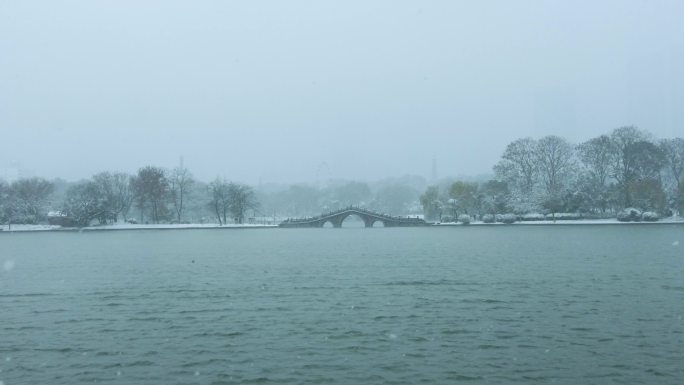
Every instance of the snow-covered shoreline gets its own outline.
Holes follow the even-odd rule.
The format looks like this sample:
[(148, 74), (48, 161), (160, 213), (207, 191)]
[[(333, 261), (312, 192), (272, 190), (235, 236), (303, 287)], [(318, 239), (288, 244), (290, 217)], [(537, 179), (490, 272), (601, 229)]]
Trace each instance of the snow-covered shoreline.
[[(30, 225), (16, 224), (11, 226), (11, 230), (9, 230), (7, 225), (0, 226), (0, 233), (25, 232), (44, 232), (48, 231), (59, 232), (82, 231), (86, 232), (93, 231), (147, 230), (180, 230), (203, 229), (255, 229), (278, 228), (278, 225), (252, 224), (229, 224), (225, 225), (211, 224), (119, 224), (99, 226), (95, 226), (83, 228), (67, 228), (55, 225)], [(499, 226), (522, 225), (526, 226), (571, 225), (675, 225), (684, 225), (684, 218), (680, 217), (676, 218), (665, 218), (655, 222), (621, 222), (616, 219), (597, 219), (563, 220), (552, 221), (548, 220), (538, 221), (520, 221), (512, 224), (494, 223), (485, 223), (481, 221), (475, 221), (468, 224), (450, 222), (448, 223), (433, 223), (432, 226), (442, 227), (447, 226)]]
[(511, 224), (498, 223), (485, 223), (481, 221), (475, 221), (467, 224), (451, 222), (447, 223), (435, 223), (434, 226), (487, 226), (510, 225), (647, 225), (670, 224), (677, 224), (684, 225), (684, 218), (678, 217), (680, 218), (665, 218), (658, 221), (652, 222), (641, 221), (637, 222), (621, 222), (614, 218), (606, 219), (590, 219), (568, 220), (558, 220), (554, 221), (550, 220), (530, 221), (517, 221)]
[(251, 224), (229, 224), (225, 225), (211, 224), (119, 224), (76, 228), (64, 227), (56, 225), (31, 225), (13, 224), (10, 231), (7, 225), (0, 226), (1, 232), (33, 232), (56, 231), (106, 231), (129, 230), (179, 230), (202, 229), (249, 229), (272, 228), (277, 228), (277, 225)]

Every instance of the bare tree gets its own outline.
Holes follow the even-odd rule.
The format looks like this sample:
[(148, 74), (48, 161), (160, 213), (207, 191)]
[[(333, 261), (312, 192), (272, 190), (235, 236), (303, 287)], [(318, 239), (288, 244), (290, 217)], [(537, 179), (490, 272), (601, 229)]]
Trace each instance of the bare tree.
[(601, 136), (591, 139), (577, 146), (577, 152), (583, 166), (579, 179), (577, 196), (583, 197), (577, 206), (587, 210), (598, 209), (601, 213), (605, 213), (611, 200), (611, 193), (608, 184), (610, 180), (614, 159), (613, 143), (608, 135), (601, 135)]
[(114, 187), (115, 195), (117, 202), (118, 212), (122, 215), (124, 220), (126, 220), (133, 200), (133, 193), (131, 187), (132, 176), (125, 173), (114, 173), (112, 180)]
[(563, 207), (562, 195), (570, 180), (575, 164), (574, 147), (564, 139), (557, 136), (547, 136), (540, 139), (537, 143), (537, 161), (540, 178), (543, 182), (544, 190), (544, 195), (543, 206), (554, 215)]
[(555, 197), (560, 194), (565, 184), (569, 181), (575, 165), (575, 158), (574, 149), (572, 145), (564, 139), (557, 136), (547, 136), (540, 139), (537, 143), (537, 165), (542, 182), (543, 181), (547, 196), (551, 196)]
[(664, 212), (667, 200), (662, 181), (661, 172), (666, 164), (665, 156), (660, 147), (648, 141), (638, 141), (627, 146), (625, 153), (629, 167), (631, 171), (629, 175), (626, 190), (630, 199), (627, 203), (630, 205), (634, 205), (644, 210), (648, 210)]
[(137, 175), (132, 179), (132, 185), (137, 205), (140, 210), (141, 224), (143, 221), (145, 208), (149, 203), (150, 212), (154, 223), (158, 223), (166, 212), (166, 208), (165, 204), (169, 191), (169, 184), (163, 169), (151, 166), (147, 166), (139, 170)]
[(144, 211), (146, 207), (147, 200), (147, 196), (145, 192), (144, 181), (138, 176), (140, 175), (136, 175), (131, 178), (130, 184), (133, 200), (135, 204), (139, 211), (140, 219), (140, 224), (144, 223)]
[(631, 171), (630, 180), (651, 180), (656, 179), (660, 180), (660, 173), (667, 163), (665, 155), (659, 147), (648, 141), (638, 141), (627, 146), (625, 153)]
[(599, 186), (605, 186), (610, 176), (611, 166), (613, 162), (612, 140), (605, 134), (578, 145), (578, 150), (579, 156), (591, 178)]
[(124, 173), (118, 173), (102, 172), (93, 176), (93, 182), (102, 200), (105, 213), (106, 221), (116, 222), (118, 217), (120, 213), (125, 217), (131, 204), (132, 196), (130, 189), (130, 176)]
[(228, 207), (236, 222), (239, 223), (243, 223), (245, 215), (248, 209), (255, 209), (258, 207), (258, 203), (256, 199), (256, 195), (252, 187), (243, 184), (235, 183), (230, 183), (227, 189), (229, 202)]
[(625, 126), (613, 130), (610, 136), (612, 144), (612, 160), (611, 175), (617, 182), (622, 194), (622, 201), (624, 206), (631, 206), (631, 199), (629, 187), (633, 180), (635, 173), (633, 160), (629, 153), (629, 147), (637, 142), (648, 141), (650, 135), (633, 126)]
[(178, 223), (181, 223), (184, 201), (188, 196), (195, 181), (189, 170), (181, 165), (173, 170), (170, 175), (169, 179), (171, 196), (173, 203)]
[(680, 186), (684, 181), (684, 138), (674, 138), (672, 139), (665, 139), (660, 142), (660, 147), (666, 159), (668, 170), (675, 182), (676, 186)]
[(223, 179), (218, 177), (209, 184), (210, 201), (209, 205), (216, 216), (219, 225), (222, 225), (226, 223), (226, 218), (229, 205), (228, 183)]

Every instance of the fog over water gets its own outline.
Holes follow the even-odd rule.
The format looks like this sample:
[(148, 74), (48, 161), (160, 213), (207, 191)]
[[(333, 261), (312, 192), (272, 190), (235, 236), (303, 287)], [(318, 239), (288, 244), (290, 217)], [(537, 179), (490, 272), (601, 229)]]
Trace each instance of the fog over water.
[(28, 1), (0, 1), (0, 130), (3, 146), (0, 156), (0, 170), (17, 167), (27, 174), (76, 180), (106, 169), (132, 172), (147, 164), (173, 168), (181, 155), (198, 179), (209, 180), (219, 175), (249, 183), (314, 181), (322, 171), (329, 178), (371, 179), (408, 174), (430, 176), (432, 159), (436, 157), (440, 175), (488, 173), (507, 144), (518, 137), (557, 134), (577, 143), (623, 125), (635, 125), (660, 137), (679, 136), (684, 126), (684, 52), (683, 1), (522, 1), (453, 2), (449, 1), (360, 1), (348, 2), (288, 1), (229, 2), (213, 1)]

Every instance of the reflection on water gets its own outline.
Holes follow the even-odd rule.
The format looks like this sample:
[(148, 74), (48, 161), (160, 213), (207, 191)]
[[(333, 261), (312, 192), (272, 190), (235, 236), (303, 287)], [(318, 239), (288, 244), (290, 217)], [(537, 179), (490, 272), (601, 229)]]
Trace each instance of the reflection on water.
[(640, 383), (681, 384), (684, 380), (684, 307), (684, 249), (677, 243), (683, 234), (680, 226), (609, 226), (503, 227), (446, 228), (209, 230), (82, 233), (5, 234), (0, 237), (0, 321), (0, 379), (5, 384), (107, 382), (126, 384), (357, 383), (393, 383), (397, 384), (470, 382), (477, 383)]

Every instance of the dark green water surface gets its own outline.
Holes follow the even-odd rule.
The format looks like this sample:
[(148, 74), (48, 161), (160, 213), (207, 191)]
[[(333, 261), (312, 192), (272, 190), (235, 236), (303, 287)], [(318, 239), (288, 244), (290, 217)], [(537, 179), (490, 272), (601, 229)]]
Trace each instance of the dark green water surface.
[(599, 226), (499, 226), (424, 228), (382, 228), (144, 231), (0, 234), (0, 380), (3, 385), (96, 383), (129, 384), (490, 384), (684, 384), (684, 227), (671, 225)]

